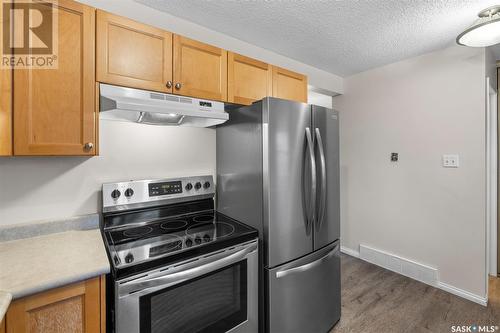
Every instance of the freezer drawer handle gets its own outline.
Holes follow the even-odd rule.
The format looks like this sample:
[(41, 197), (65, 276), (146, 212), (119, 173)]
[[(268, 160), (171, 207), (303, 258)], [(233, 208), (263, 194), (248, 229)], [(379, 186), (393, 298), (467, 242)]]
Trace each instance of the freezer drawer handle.
[(320, 229), (324, 219), (326, 204), (327, 186), (326, 161), (321, 134), (319, 128), (315, 128), (315, 132), (318, 146), (320, 155), (321, 175), (321, 192), (319, 209), (317, 215), (317, 226), (318, 230)]
[(309, 210), (308, 214), (308, 225), (314, 222), (315, 218), (316, 198), (317, 187), (316, 180), (317, 182), (316, 173), (316, 165), (314, 153), (314, 148), (311, 131), (309, 127), (306, 127), (305, 132), (306, 130), (306, 135), (308, 147), (310, 164), (311, 170), (311, 198)]
[(338, 250), (339, 245), (336, 245), (332, 250), (325, 255), (318, 259), (312, 262), (296, 267), (276, 272), (276, 278), (281, 278), (286, 276), (290, 274), (306, 271), (315, 267), (326, 261), (335, 254)]

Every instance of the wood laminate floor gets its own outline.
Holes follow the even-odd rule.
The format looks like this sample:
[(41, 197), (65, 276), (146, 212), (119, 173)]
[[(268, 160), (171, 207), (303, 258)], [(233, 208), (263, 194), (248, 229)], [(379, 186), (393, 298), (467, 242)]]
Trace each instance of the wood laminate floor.
[[(452, 332), (451, 325), (484, 325), (500, 327), (500, 278), (490, 278), (490, 300), (487, 308), (480, 305), (427, 285), (350, 256), (342, 254), (342, 314), (340, 320), (330, 333), (338, 333), (353, 332), (357, 333), (374, 332), (378, 333)], [(499, 328), (494, 332), (500, 332)]]

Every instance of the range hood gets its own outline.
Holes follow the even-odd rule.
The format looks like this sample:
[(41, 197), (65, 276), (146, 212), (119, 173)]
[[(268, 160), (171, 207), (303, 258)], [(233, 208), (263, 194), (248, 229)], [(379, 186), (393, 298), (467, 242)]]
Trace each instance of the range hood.
[(100, 84), (100, 119), (137, 122), (146, 124), (203, 127), (210, 127), (223, 123), (229, 119), (228, 113), (224, 111), (224, 103), (213, 101), (154, 92), (105, 84)]

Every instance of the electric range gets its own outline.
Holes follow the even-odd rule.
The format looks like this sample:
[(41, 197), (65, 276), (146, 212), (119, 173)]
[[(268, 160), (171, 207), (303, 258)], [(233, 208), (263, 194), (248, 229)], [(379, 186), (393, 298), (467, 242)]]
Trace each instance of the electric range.
[[(234, 332), (257, 329), (258, 231), (213, 209), (215, 192), (212, 176), (154, 180), (145, 180), (103, 184), (103, 208), (102, 233), (112, 268), (108, 291), (113, 304), (109, 315), (114, 332), (191, 332), (196, 331), (219, 332)], [(173, 301), (177, 306), (170, 308)], [(191, 311), (194, 305), (198, 311)]]

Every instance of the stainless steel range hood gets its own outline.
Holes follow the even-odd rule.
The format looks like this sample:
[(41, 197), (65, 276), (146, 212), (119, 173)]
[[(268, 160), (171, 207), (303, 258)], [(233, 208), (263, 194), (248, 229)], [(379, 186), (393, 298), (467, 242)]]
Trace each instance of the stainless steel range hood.
[(146, 124), (203, 127), (210, 127), (223, 123), (229, 119), (228, 113), (224, 111), (224, 103), (213, 101), (154, 92), (143, 90), (116, 86), (104, 84), (100, 84), (100, 119), (137, 122)]

